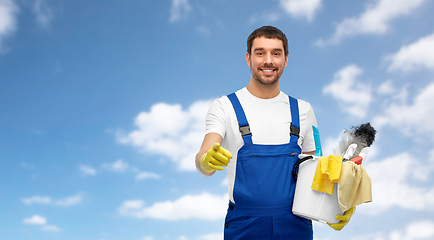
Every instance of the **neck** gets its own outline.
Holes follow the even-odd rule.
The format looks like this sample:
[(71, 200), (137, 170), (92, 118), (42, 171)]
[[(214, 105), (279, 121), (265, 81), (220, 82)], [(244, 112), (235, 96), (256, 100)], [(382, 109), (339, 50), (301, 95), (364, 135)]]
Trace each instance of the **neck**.
[(266, 85), (259, 83), (254, 79), (251, 77), (250, 83), (246, 87), (249, 92), (255, 96), (262, 99), (270, 99), (275, 97), (279, 95), (280, 91), (279, 86), (279, 81), (271, 85)]

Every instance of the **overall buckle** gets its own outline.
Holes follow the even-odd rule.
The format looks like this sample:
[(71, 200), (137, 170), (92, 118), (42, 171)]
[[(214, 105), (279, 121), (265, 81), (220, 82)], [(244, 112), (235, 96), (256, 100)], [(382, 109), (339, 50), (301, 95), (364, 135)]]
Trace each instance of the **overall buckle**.
[(300, 131), (300, 129), (292, 125), (292, 121), (291, 123), (290, 128), (290, 135), (294, 135), (298, 137), (299, 137)]
[(243, 136), (248, 135), (250, 134), (251, 136), (250, 127), (249, 125), (246, 126), (240, 127), (239, 129), (242, 135)]

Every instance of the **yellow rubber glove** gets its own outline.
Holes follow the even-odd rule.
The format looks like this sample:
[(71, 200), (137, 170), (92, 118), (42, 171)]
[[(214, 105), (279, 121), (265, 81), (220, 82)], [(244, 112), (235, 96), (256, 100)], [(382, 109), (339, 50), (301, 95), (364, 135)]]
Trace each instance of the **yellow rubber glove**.
[(221, 147), (219, 143), (215, 143), (211, 149), (201, 157), (200, 164), (201, 167), (204, 171), (209, 173), (214, 171), (215, 170), (219, 170), (219, 171), (223, 170), (223, 167), (226, 167), (230, 161), (231, 157), (232, 159), (232, 154), (227, 150), (222, 147)]
[(343, 227), (347, 225), (354, 213), (356, 209), (356, 207), (355, 206), (344, 212), (344, 215), (340, 215), (336, 216), (336, 219), (341, 220), (341, 222), (334, 224), (327, 223), (330, 227), (337, 231), (340, 231)]
[(326, 157), (319, 157), (317, 166), (311, 188), (314, 190), (326, 193), (332, 195), (335, 183), (339, 181), (340, 176), (342, 167), (342, 156), (337, 156), (330, 155)]

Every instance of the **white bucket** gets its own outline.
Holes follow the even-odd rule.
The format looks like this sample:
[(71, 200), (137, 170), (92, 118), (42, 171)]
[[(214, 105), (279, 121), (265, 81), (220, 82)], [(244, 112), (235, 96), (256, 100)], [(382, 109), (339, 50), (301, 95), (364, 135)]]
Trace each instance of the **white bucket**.
[[(292, 210), (293, 214), (309, 219), (325, 223), (337, 223), (341, 221), (334, 218), (338, 215), (343, 215), (338, 202), (338, 183), (335, 184), (333, 193), (332, 195), (314, 190), (311, 188), (313, 179), (315, 174), (318, 161), (318, 156), (313, 156), (313, 159), (306, 160), (299, 165), (298, 177), (297, 180)], [(308, 155), (300, 155), (300, 159), (306, 156)]]

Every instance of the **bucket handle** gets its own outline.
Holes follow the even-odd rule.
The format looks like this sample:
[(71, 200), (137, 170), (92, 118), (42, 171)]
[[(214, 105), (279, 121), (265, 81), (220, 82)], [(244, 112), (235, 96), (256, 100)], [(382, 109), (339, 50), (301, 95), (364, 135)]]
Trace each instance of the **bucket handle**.
[(298, 174), (297, 170), (300, 164), (308, 160), (313, 159), (313, 156), (311, 155), (304, 157), (300, 159), (295, 163), (293, 167), (292, 174), (295, 180), (297, 180)]

